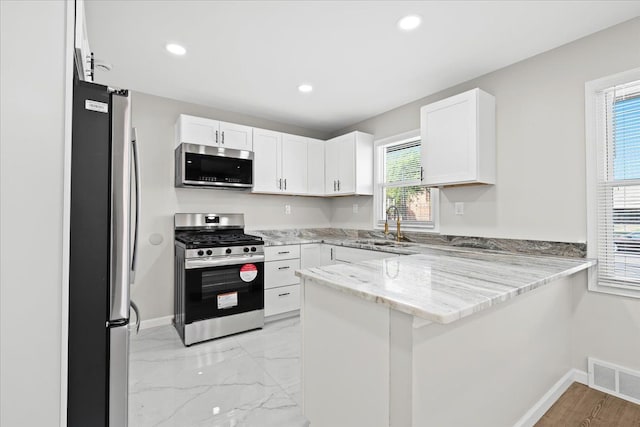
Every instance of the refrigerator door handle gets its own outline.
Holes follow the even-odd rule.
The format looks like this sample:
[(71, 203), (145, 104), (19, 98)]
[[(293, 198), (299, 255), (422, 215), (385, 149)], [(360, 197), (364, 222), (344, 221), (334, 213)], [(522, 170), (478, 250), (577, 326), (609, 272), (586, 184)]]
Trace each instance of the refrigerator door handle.
[(140, 169), (138, 148), (137, 129), (133, 127), (132, 134), (132, 147), (133, 163), (135, 179), (135, 190), (136, 194), (135, 201), (135, 207), (133, 245), (132, 250), (131, 263), (130, 282), (132, 285), (135, 281), (135, 276), (138, 252), (139, 230), (139, 217), (140, 215), (139, 210), (141, 205), (140, 176)]
[(129, 316), (130, 252), (130, 200), (131, 182), (130, 178), (131, 160), (130, 156), (132, 151), (131, 146), (130, 97), (128, 92), (121, 93), (115, 92), (111, 94), (112, 109), (111, 174), (111, 201), (110, 272), (110, 295), (109, 318), (110, 322), (126, 323)]
[(136, 303), (132, 300), (130, 302), (131, 308), (132, 308), (134, 312), (136, 317), (136, 321), (135, 328), (136, 334), (138, 334), (140, 328), (141, 320), (138, 307)]

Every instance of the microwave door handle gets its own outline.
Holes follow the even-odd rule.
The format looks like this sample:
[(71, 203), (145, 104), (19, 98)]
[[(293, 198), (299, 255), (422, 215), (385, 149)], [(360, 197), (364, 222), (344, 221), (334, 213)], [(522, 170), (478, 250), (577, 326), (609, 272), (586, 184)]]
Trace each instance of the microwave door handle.
[(135, 280), (136, 267), (138, 254), (139, 234), (139, 223), (141, 200), (141, 196), (140, 169), (138, 147), (137, 129), (133, 127), (132, 148), (133, 162), (135, 181), (135, 209), (133, 243), (131, 261), (130, 283), (133, 284)]
[(129, 317), (130, 251), (130, 199), (131, 183), (130, 179), (131, 165), (131, 147), (130, 94), (112, 93), (112, 110), (111, 125), (112, 129), (111, 148), (111, 193), (110, 268), (109, 323), (120, 324)]

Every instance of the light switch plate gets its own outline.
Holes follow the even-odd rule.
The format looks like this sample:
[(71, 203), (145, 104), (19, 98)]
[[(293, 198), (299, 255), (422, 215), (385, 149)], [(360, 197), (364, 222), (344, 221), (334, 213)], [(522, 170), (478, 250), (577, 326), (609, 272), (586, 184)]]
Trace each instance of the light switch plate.
[(455, 201), (454, 206), (455, 215), (463, 215), (464, 213), (464, 202), (456, 202)]
[(356, 214), (357, 214), (359, 210), (359, 206), (356, 202), (356, 204), (353, 204), (353, 213)]
[(285, 204), (285, 213), (286, 215), (290, 215), (291, 213), (291, 205), (287, 204)]

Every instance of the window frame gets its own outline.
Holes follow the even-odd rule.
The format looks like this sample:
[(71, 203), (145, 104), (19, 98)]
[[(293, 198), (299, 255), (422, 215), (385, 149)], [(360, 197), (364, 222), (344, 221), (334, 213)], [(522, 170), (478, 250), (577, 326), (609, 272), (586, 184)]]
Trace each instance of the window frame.
[[(598, 259), (599, 246), (598, 235), (598, 199), (597, 194), (599, 158), (598, 151), (602, 144), (607, 142), (604, 137), (606, 130), (605, 118), (598, 115), (601, 110), (597, 107), (601, 100), (601, 92), (615, 86), (620, 85), (640, 79), (640, 67), (631, 70), (591, 81), (585, 83), (585, 133), (586, 155), (586, 196), (587, 228), (587, 258)], [(635, 298), (640, 298), (640, 287), (630, 287), (601, 283), (598, 276), (598, 267), (588, 270), (588, 290), (591, 291)], [(613, 238), (608, 240), (613, 242)]]
[[(380, 217), (383, 209), (384, 198), (383, 197), (384, 169), (384, 158), (383, 151), (385, 146), (404, 143), (412, 140), (421, 138), (420, 128), (410, 131), (384, 138), (374, 141), (374, 174), (373, 229), (382, 231), (385, 219), (384, 216)], [(431, 187), (431, 204), (432, 224), (413, 224), (402, 221), (402, 230), (415, 232), (434, 233), (439, 233), (439, 189), (435, 187)], [(396, 185), (399, 187), (421, 185), (421, 181), (417, 180), (405, 185)], [(395, 228), (390, 226), (391, 231)]]

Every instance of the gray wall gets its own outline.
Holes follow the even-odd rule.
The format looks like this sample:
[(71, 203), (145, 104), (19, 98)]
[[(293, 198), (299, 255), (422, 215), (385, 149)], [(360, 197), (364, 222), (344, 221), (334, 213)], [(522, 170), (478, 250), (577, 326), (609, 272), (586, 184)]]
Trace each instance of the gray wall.
[[(377, 139), (418, 128), (420, 106), (478, 86), (497, 97), (497, 182), (495, 186), (462, 187), (446, 189), (441, 192), (441, 233), (446, 234), (578, 242), (586, 242), (586, 216), (584, 87), (585, 82), (640, 66), (640, 17), (454, 87), (421, 99), (342, 130), (337, 135), (355, 129), (375, 134)], [(640, 370), (640, 300), (588, 292), (585, 279), (577, 281), (574, 290), (573, 362), (575, 367), (586, 370), (586, 356), (592, 356)], [(363, 197), (332, 200), (332, 226), (370, 228), (372, 223), (372, 210), (361, 209), (359, 214), (351, 214), (352, 202), (362, 204)], [(453, 202), (465, 201), (465, 216), (454, 216)]]
[[(138, 272), (132, 290), (132, 297), (140, 306), (142, 319), (147, 319), (173, 315), (173, 215), (177, 212), (244, 212), (247, 229), (307, 227), (330, 227), (331, 205), (328, 199), (313, 197), (262, 195), (223, 190), (208, 190), (174, 188), (174, 125), (179, 113), (190, 114), (312, 137), (325, 138), (323, 134), (274, 122), (165, 98), (134, 92), (132, 102), (133, 124), (138, 130), (141, 170), (141, 190), (142, 201), (140, 231), (141, 240)], [(155, 246), (149, 242), (149, 237), (156, 232), (165, 238), (162, 244)], [(284, 215), (284, 204), (291, 204), (291, 215)]]
[(24, 2), (0, 1), (1, 32), (0, 63), (0, 141), (1, 252), (0, 265), (0, 349), (1, 353), (0, 410), (0, 426), (58, 426), (60, 418), (61, 321), (63, 192), (65, 37), (65, 3), (61, 1)]
[[(640, 17), (627, 22), (400, 107), (342, 130), (338, 134), (355, 129), (375, 134), (377, 139), (419, 128), (419, 110), (421, 106), (478, 86), (495, 96), (497, 108), (497, 182), (495, 186), (481, 186), (448, 188), (441, 191), (441, 234), (581, 242), (586, 241), (584, 118), (584, 85), (587, 81), (640, 66)], [(359, 214), (351, 214), (352, 197), (333, 201), (334, 226), (371, 228), (373, 212), (361, 210)], [(465, 215), (454, 215), (453, 202), (465, 202)]]

